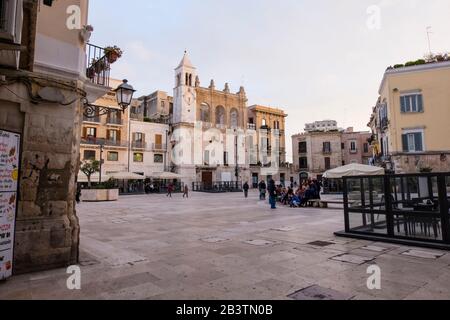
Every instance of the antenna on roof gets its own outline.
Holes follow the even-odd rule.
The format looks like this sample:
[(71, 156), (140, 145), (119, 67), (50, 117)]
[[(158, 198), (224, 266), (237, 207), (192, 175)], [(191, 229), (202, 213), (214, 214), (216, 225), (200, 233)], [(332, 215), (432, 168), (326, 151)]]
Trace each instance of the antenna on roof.
[(432, 28), (431, 26), (428, 26), (426, 30), (427, 30), (427, 34), (428, 42), (430, 57), (432, 55), (431, 44), (430, 34), (433, 34), (432, 30), (431, 32)]

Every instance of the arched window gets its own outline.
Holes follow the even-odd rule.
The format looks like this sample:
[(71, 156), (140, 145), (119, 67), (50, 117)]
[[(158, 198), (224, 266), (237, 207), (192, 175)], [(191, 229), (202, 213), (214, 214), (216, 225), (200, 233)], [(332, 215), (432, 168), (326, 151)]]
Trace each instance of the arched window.
[(263, 119), (262, 120), (262, 126), (267, 126), (267, 122), (265, 118)]
[(216, 114), (215, 112), (216, 124), (219, 125), (225, 125), (225, 108), (223, 106), (219, 106), (217, 107), (216, 108)]
[(239, 115), (238, 111), (234, 108), (233, 108), (230, 113), (230, 123), (231, 127), (236, 128), (239, 126)]
[(206, 103), (202, 103), (200, 107), (200, 121), (205, 122), (209, 122), (211, 121), (210, 116), (210, 108), (208, 104)]

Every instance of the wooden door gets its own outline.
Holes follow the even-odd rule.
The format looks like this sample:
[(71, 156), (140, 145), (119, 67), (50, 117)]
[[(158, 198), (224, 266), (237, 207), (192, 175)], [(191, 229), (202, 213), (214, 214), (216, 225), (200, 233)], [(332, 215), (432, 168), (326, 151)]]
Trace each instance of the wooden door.
[(205, 188), (211, 188), (212, 186), (213, 181), (213, 177), (212, 172), (202, 172), (202, 182)]

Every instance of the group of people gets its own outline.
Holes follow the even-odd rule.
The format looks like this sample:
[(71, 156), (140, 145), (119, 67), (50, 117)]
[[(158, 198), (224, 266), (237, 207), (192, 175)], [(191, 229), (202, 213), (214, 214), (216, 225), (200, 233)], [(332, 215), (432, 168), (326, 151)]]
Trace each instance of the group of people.
[[(268, 193), (270, 205), (272, 209), (276, 209), (276, 204), (279, 203), (286, 206), (295, 207), (306, 207), (310, 200), (320, 199), (322, 187), (321, 181), (309, 179), (299, 186), (295, 183), (291, 183), (290, 187), (285, 187), (282, 185), (276, 185), (274, 180), (270, 179), (267, 185), (265, 181), (261, 181), (258, 186), (260, 200), (265, 201)], [(246, 182), (243, 187), (245, 197), (248, 198), (249, 184)]]

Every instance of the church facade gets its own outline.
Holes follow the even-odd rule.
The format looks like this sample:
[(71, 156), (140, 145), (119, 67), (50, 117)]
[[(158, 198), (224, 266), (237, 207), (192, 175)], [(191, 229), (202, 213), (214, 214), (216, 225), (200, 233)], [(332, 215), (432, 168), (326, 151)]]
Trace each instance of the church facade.
[(246, 140), (247, 136), (247, 97), (243, 87), (236, 93), (232, 93), (227, 83), (222, 91), (217, 89), (212, 79), (208, 87), (201, 87), (199, 77), (187, 54), (185, 54), (180, 64), (175, 70), (175, 89), (174, 87), (171, 139), (172, 149), (170, 153), (172, 163), (176, 172), (183, 176), (183, 180), (190, 185), (194, 182), (200, 182), (207, 185), (216, 182), (225, 182), (246, 181), (250, 179), (249, 163)]

